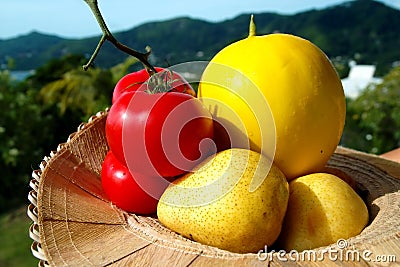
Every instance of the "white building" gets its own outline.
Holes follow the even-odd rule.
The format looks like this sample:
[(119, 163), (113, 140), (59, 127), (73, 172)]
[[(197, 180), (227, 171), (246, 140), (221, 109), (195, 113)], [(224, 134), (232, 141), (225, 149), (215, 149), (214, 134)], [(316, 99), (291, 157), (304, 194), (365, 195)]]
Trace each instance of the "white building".
[(359, 95), (361, 91), (365, 89), (369, 84), (373, 83), (378, 84), (382, 82), (382, 79), (374, 77), (374, 75), (376, 68), (374, 65), (358, 65), (354, 62), (350, 62), (350, 70), (349, 74), (347, 78), (342, 79), (342, 83), (346, 97), (351, 98), (355, 98)]

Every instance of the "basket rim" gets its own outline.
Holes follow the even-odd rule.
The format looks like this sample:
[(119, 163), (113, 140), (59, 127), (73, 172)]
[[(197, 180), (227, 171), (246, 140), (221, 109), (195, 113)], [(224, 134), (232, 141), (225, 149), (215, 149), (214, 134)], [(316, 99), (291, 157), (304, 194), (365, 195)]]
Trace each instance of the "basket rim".
[(39, 169), (33, 170), (31, 176), (32, 179), (30, 180), (29, 185), (31, 189), (28, 193), (28, 197), (29, 203), (27, 209), (27, 216), (31, 219), (32, 223), (29, 228), (29, 236), (32, 240), (31, 251), (34, 257), (36, 257), (39, 261), (38, 266), (49, 266), (48, 259), (43, 250), (40, 238), (39, 222), (38, 201), (38, 194), (41, 177), (47, 166), (51, 161), (54, 158), (65, 149), (68, 144), (77, 134), (85, 129), (89, 125), (107, 115), (109, 108), (107, 108), (103, 111), (99, 111), (94, 115), (89, 118), (87, 122), (83, 122), (77, 127), (77, 131), (70, 134), (65, 142), (61, 143), (57, 146), (56, 150), (50, 151), (49, 156), (45, 156), (42, 160), (39, 165)]
[[(29, 184), (32, 190), (28, 194), (29, 206), (28, 204), (27, 211), (28, 216), (32, 221), (29, 230), (29, 235), (32, 240), (31, 251), (34, 256), (39, 260), (39, 266), (50, 266), (48, 258), (42, 247), (41, 238), (40, 239), (41, 234), (39, 228), (38, 191), (42, 175), (52, 160), (66, 149), (73, 138), (93, 124), (97, 121), (107, 116), (108, 108), (104, 111), (101, 111), (90, 117), (88, 121), (79, 125), (76, 132), (70, 134), (66, 142), (59, 144), (56, 150), (50, 152), (49, 156), (45, 156), (39, 165), (39, 169), (32, 171), (32, 178)], [(346, 148), (338, 146), (332, 158), (333, 162), (340, 165), (344, 159), (349, 160), (364, 161), (367, 165), (371, 165), (377, 169), (376, 172), (381, 172), (380, 175), (386, 175), (400, 184), (400, 164), (396, 162), (374, 155)], [(357, 240), (358, 236), (347, 239), (354, 244), (358, 244), (363, 248), (362, 240)], [(400, 235), (400, 224), (397, 224), (397, 233), (393, 233), (393, 235), (399, 237)], [(385, 237), (383, 237), (371, 243), (378, 243), (385, 239)], [(325, 247), (335, 247), (336, 243)], [(239, 254), (243, 257), (246, 257), (246, 254)], [(400, 239), (398, 245), (400, 248)], [(316, 248), (317, 251), (322, 248)]]

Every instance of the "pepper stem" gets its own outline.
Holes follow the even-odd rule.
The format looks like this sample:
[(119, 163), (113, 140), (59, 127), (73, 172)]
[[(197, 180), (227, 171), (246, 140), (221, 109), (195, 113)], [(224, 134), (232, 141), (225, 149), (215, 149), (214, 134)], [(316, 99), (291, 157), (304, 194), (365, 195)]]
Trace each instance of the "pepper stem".
[(149, 63), (148, 58), (151, 52), (149, 48), (146, 48), (147, 53), (141, 53), (137, 51), (132, 49), (125, 45), (119, 42), (112, 34), (109, 30), (102, 15), (98, 6), (98, 0), (83, 0), (87, 3), (96, 19), (103, 33), (103, 34), (94, 52), (89, 60), (87, 64), (83, 65), (83, 69), (86, 70), (92, 65), (94, 60), (98, 54), (102, 46), (107, 39), (110, 42), (118, 49), (138, 59), (143, 64), (150, 76), (157, 72), (153, 66)]
[(249, 32), (249, 37), (256, 36), (256, 26), (254, 22), (254, 15), (252, 14), (250, 19)]

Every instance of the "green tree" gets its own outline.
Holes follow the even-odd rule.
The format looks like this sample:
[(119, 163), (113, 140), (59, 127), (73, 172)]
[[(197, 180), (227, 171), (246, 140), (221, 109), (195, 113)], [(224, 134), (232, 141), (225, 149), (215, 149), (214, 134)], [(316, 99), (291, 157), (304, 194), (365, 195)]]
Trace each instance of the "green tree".
[(138, 61), (132, 57), (128, 57), (125, 61), (109, 69), (94, 68), (84, 71), (81, 66), (76, 66), (72, 69), (64, 73), (56, 79), (43, 86), (39, 92), (44, 104), (57, 107), (61, 117), (68, 111), (74, 114), (79, 114), (81, 119), (84, 120), (98, 111), (102, 110), (111, 105), (111, 100), (112, 92), (116, 82), (129, 71), (129, 67)]
[(61, 78), (46, 85), (40, 90), (40, 95), (46, 105), (53, 105), (57, 107), (61, 115), (65, 115), (68, 108), (73, 113), (82, 114), (82, 120), (100, 110), (103, 110), (110, 105), (109, 99), (113, 89), (112, 78), (110, 71), (96, 68), (85, 71), (80, 68), (78, 69), (74, 69), (63, 74)]
[(30, 174), (32, 170), (32, 163), (39, 163), (42, 157), (45, 144), (45, 137), (51, 135), (48, 126), (52, 121), (52, 116), (44, 116), (41, 112), (41, 107), (37, 100), (37, 95), (35, 91), (27, 88), (25, 83), (19, 83), (11, 79), (10, 74), (5, 70), (0, 73), (0, 108), (2, 112), (0, 119), (0, 167), (2, 174), (2, 185), (0, 188), (0, 212), (11, 209), (26, 201), (28, 189), (28, 183), (30, 179)]
[(391, 150), (400, 146), (400, 67), (396, 67), (391, 70), (383, 79), (382, 83), (376, 84), (370, 84), (356, 99), (348, 101), (347, 119), (344, 133), (342, 141), (342, 145), (371, 153), (380, 154)]
[(90, 116), (110, 105), (112, 91), (116, 82), (129, 71), (129, 67), (137, 61), (130, 58), (110, 69), (92, 68), (86, 72), (82, 70), (82, 64), (86, 61), (83, 57), (70, 55), (63, 58), (52, 60), (36, 70), (34, 75), (21, 82), (12, 79), (8, 71), (0, 71), (0, 108), (3, 112), (0, 118), (0, 168), (2, 172), (2, 185), (0, 189), (0, 213), (10, 210), (26, 202), (32, 170), (36, 169), (44, 156), (48, 156), (51, 151), (56, 149), (58, 144), (65, 142), (70, 134), (76, 131), (80, 123), (87, 120)]
[(56, 58), (49, 61), (40, 67), (36, 69), (34, 75), (30, 76), (27, 81), (31, 87), (38, 89), (42, 88), (45, 85), (56, 80), (60, 79), (64, 74), (69, 71), (83, 65), (87, 59), (82, 55), (78, 55), (70, 54), (60, 58)]

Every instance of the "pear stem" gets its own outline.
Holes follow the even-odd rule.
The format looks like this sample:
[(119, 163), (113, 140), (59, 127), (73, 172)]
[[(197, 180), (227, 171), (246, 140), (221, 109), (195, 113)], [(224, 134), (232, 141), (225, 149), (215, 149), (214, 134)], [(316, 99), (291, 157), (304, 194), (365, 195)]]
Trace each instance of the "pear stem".
[(98, 6), (98, 0), (83, 0), (87, 3), (96, 19), (103, 33), (103, 34), (94, 52), (89, 60), (87, 64), (83, 65), (83, 69), (86, 70), (92, 65), (102, 46), (107, 40), (112, 43), (115, 47), (124, 52), (138, 59), (143, 64), (150, 76), (156, 72), (155, 68), (149, 63), (148, 58), (151, 52), (149, 48), (146, 48), (147, 52), (145, 53), (141, 53), (137, 51), (132, 49), (125, 45), (119, 42), (113, 35), (108, 28)]
[(256, 26), (254, 22), (254, 15), (252, 14), (250, 19), (249, 32), (249, 37), (256, 36)]

